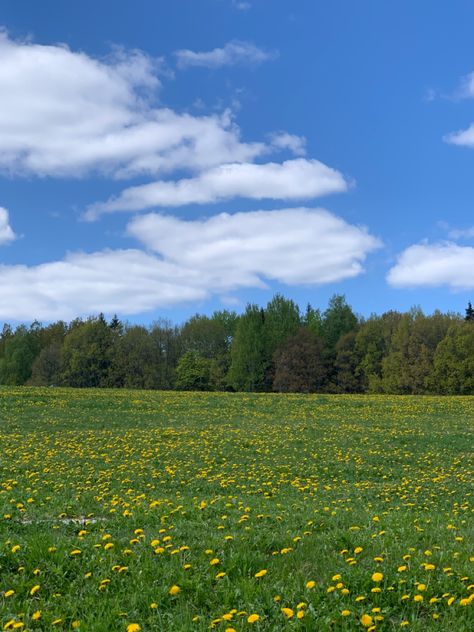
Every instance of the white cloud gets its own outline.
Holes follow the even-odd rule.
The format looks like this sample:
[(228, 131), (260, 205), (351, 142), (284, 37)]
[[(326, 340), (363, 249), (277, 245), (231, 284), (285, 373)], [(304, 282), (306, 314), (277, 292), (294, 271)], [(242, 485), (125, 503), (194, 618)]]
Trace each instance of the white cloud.
[(448, 234), (450, 239), (458, 240), (459, 239), (469, 239), (474, 238), (474, 226), (464, 229), (451, 229)]
[(5, 244), (10, 242), (16, 239), (16, 235), (10, 225), (9, 216), (8, 210), (0, 206), (0, 244)]
[(177, 207), (182, 205), (211, 203), (236, 197), (243, 197), (253, 199), (294, 200), (309, 199), (347, 190), (348, 184), (341, 173), (316, 160), (308, 160), (300, 158), (279, 163), (254, 164), (248, 163), (240, 164), (236, 163), (220, 165), (192, 178), (175, 181), (160, 181), (126, 189), (116, 198), (111, 198), (106, 202), (92, 205), (86, 214), (86, 218), (93, 219), (103, 213), (119, 211), (134, 211), (156, 207)]
[(474, 124), (472, 124), (466, 129), (451, 133), (445, 136), (444, 139), (447, 143), (460, 146), (474, 147)]
[(240, 139), (240, 132), (229, 114), (200, 117), (177, 113), (169, 109), (153, 107), (152, 103), (160, 86), (159, 73), (161, 61), (153, 59), (140, 52), (115, 49), (109, 58), (99, 60), (61, 45), (46, 46), (11, 40), (4, 31), (0, 31), (0, 171), (11, 173), (62, 176), (81, 176), (95, 169), (114, 176), (123, 177), (144, 173), (158, 173), (179, 168), (200, 169), (227, 162), (252, 160), (269, 149), (262, 143), (243, 143)]
[(306, 138), (303, 136), (294, 135), (286, 132), (277, 132), (270, 135), (271, 145), (277, 149), (282, 150), (287, 149), (295, 155), (302, 156), (306, 154)]
[(2, 298), (0, 305), (0, 319), (31, 320), (35, 318), (50, 320), (61, 318), (68, 319), (81, 315), (88, 315), (102, 311), (107, 313), (134, 314), (141, 313), (155, 308), (204, 298), (206, 293), (193, 272), (163, 261), (137, 250), (106, 251), (89, 254), (80, 253), (68, 255), (64, 260), (28, 267), (23, 265), (9, 266), (0, 266), (0, 291)]
[(244, 11), (250, 9), (252, 5), (249, 1), (243, 0), (232, 0), (232, 4), (236, 9)]
[[(444, 136), (443, 140), (448, 143), (459, 146), (474, 147), (474, 123), (465, 129), (450, 133)], [(455, 95), (455, 99), (465, 99), (474, 98), (474, 72), (469, 74), (462, 79), (461, 84)]]
[(228, 66), (243, 65), (256, 65), (266, 61), (274, 59), (279, 55), (274, 51), (266, 51), (249, 42), (243, 41), (235, 40), (227, 43), (224, 47), (204, 52), (198, 52), (187, 49), (179, 50), (175, 52), (178, 68), (198, 67), (202, 67), (215, 69)]
[(268, 281), (277, 281), (289, 285), (307, 284), (318, 285), (355, 277), (363, 272), (363, 260), (381, 243), (363, 228), (351, 225), (325, 210), (300, 208), (280, 211), (258, 211), (233, 215), (221, 214), (206, 220), (185, 221), (155, 213), (136, 218), (129, 225), (128, 232), (149, 248), (149, 253), (136, 249), (69, 254), (62, 260), (29, 267), (24, 265), (0, 266), (0, 319), (31, 320), (35, 318), (50, 320), (99, 313), (136, 314), (181, 303), (202, 300), (213, 295), (225, 296), (238, 288), (265, 287)]
[(134, 218), (129, 224), (128, 232), (166, 260), (199, 272), (202, 277), (208, 279), (208, 286), (223, 291), (238, 287), (261, 286), (268, 280), (275, 280), (289, 285), (298, 284), (324, 284), (356, 276), (362, 272), (362, 264), (368, 253), (380, 246), (380, 242), (368, 233), (366, 229), (348, 224), (340, 218), (322, 209), (297, 208), (277, 211), (259, 211), (232, 214), (220, 214), (204, 220), (186, 221), (174, 217), (157, 214), (150, 214)]
[(443, 242), (434, 244), (424, 243), (411, 246), (402, 252), (398, 258), (396, 265), (388, 272), (387, 279), (389, 284), (398, 288), (447, 286), (454, 290), (474, 289), (474, 247), (460, 246), (451, 242)]

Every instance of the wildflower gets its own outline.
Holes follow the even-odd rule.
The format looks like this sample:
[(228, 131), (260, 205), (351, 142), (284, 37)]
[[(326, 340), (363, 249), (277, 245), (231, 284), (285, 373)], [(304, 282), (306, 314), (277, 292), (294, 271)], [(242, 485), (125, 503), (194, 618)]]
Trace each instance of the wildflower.
[(351, 611), (346, 609), (342, 611), (341, 614), (344, 617), (350, 616), (351, 612)]
[(37, 592), (40, 590), (40, 585), (36, 585), (32, 587), (30, 591), (30, 595), (32, 596)]
[(169, 594), (172, 596), (179, 594), (180, 590), (181, 590), (179, 586), (175, 585), (173, 585), (169, 590)]
[(306, 588), (309, 589), (313, 589), (315, 587), (316, 583), (314, 580), (311, 580), (306, 583)]
[(266, 575), (268, 571), (265, 569), (263, 569), (254, 574), (256, 578), (258, 578), (262, 577)]
[(374, 620), (373, 619), (370, 615), (366, 614), (363, 614), (360, 619), (361, 624), (365, 627), (369, 628), (370, 627), (374, 624)]
[(294, 611), (290, 608), (286, 607), (282, 607), (281, 610), (285, 617), (288, 619), (292, 618), (294, 615)]
[(382, 581), (384, 577), (384, 575), (383, 574), (379, 572), (375, 572), (372, 576), (372, 581), (377, 582), (377, 583)]
[(11, 590), (7, 590), (4, 594), (4, 597), (7, 598), (15, 594), (15, 591), (13, 589), (9, 589)]
[(127, 626), (127, 632), (140, 632), (141, 628), (142, 627), (138, 624), (136, 623), (132, 623)]
[(252, 624), (259, 621), (260, 620), (260, 616), (257, 614), (252, 614), (248, 616), (247, 620), (249, 624)]
[(39, 609), (32, 614), (32, 620), (39, 620), (41, 617), (41, 612)]
[(220, 561), (218, 558), (214, 558), (210, 560), (210, 565), (212, 566), (217, 565), (221, 562)]

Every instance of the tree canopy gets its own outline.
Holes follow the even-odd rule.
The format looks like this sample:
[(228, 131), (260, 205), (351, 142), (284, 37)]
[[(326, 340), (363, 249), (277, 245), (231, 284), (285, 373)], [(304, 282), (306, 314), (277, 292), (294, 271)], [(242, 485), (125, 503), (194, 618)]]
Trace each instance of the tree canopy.
[(426, 394), (474, 394), (474, 309), (468, 304), (463, 315), (436, 311), (429, 316), (416, 307), (405, 313), (391, 311), (365, 319), (356, 315), (343, 295), (332, 296), (326, 309), (309, 305), (301, 313), (297, 304), (278, 293), (264, 308), (250, 303), (241, 315), (225, 309), (210, 315), (196, 314), (178, 327), (162, 319), (146, 326), (123, 322), (115, 315), (108, 321), (103, 314), (83, 320), (76, 319), (69, 323), (61, 321), (44, 326), (35, 321), (29, 326), (4, 324), (0, 336), (0, 383), (7, 385), (39, 385), (85, 387), (116, 387), (156, 389), (308, 392)]

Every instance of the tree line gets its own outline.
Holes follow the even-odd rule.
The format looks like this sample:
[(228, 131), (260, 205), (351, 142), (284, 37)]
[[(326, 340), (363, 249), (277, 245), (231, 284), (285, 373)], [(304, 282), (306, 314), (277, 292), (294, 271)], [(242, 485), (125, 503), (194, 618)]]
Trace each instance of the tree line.
[(35, 321), (31, 326), (20, 325), (14, 329), (5, 323), (0, 338), (0, 383), (6, 385), (25, 385), (91, 387), (115, 387), (153, 389), (353, 393), (438, 394), (474, 394), (474, 310), (469, 302), (465, 315), (436, 312), (427, 316), (417, 307), (405, 313), (390, 311), (367, 318), (358, 317), (342, 295), (334, 295), (324, 311), (309, 306), (302, 312), (294, 302), (278, 294), (263, 309), (250, 303), (241, 315), (229, 310), (215, 311), (212, 316), (196, 315), (178, 327), (163, 319), (146, 326), (123, 322), (115, 316), (109, 322), (103, 315), (66, 322), (60, 321), (44, 326)]

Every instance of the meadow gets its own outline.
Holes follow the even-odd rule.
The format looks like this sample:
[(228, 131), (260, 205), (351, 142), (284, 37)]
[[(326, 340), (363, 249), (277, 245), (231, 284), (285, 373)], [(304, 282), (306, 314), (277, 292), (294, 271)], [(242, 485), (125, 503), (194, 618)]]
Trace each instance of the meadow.
[(438, 630), (442, 632), (466, 632), (474, 630), (473, 461), (474, 398), (190, 393), (111, 390), (77, 390), (46, 388), (1, 388), (0, 399), (0, 627), (5, 630), (72, 630), (96, 632), (261, 631)]

